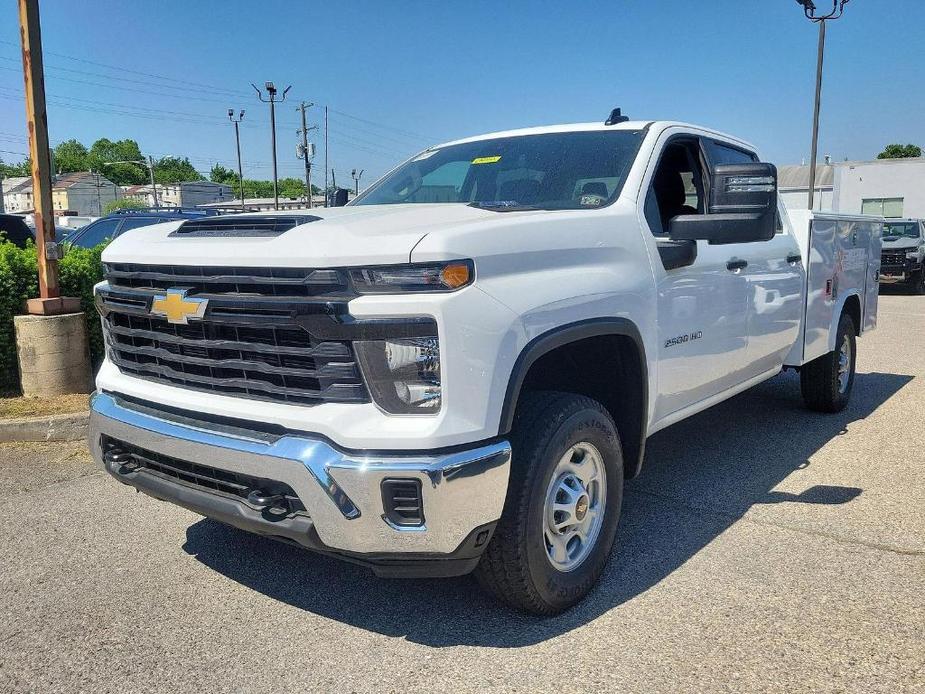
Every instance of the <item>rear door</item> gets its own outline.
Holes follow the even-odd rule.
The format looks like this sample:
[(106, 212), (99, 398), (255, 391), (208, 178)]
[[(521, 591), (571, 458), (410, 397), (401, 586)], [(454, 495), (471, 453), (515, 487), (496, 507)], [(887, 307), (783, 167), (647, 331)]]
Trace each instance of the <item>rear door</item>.
[[(779, 213), (777, 234), (772, 240), (739, 244), (741, 258), (747, 263), (742, 272), (746, 282), (748, 343), (744, 358), (744, 373), (747, 378), (754, 377), (781, 366), (798, 335), (802, 313), (802, 290), (805, 274), (801, 262), (798, 243), (792, 233), (785, 213)], [(710, 168), (723, 164), (736, 164), (759, 162), (756, 154), (728, 143), (705, 137), (704, 142)]]
[(132, 216), (133, 217), (126, 217), (114, 235), (113, 238), (117, 237), (129, 230), (160, 223), (168, 220), (164, 218)]

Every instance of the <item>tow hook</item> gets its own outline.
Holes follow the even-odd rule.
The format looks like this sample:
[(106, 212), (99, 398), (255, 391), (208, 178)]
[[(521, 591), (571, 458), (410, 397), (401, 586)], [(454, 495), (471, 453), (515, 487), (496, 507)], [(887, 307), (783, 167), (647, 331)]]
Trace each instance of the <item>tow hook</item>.
[(289, 504), (284, 494), (271, 494), (258, 489), (250, 492), (247, 497), (247, 503), (262, 511), (266, 511), (275, 515), (283, 515), (289, 513)]

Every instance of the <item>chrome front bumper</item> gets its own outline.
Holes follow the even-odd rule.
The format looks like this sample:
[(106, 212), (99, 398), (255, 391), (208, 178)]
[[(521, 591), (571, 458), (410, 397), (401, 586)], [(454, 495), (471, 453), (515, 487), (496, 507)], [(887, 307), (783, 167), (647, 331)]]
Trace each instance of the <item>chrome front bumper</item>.
[[(436, 454), (347, 453), (322, 440), (301, 434), (274, 435), (195, 419), (131, 403), (111, 394), (97, 392), (91, 399), (89, 447), (98, 464), (130, 485), (104, 462), (101, 441), (103, 435), (172, 458), (245, 475), (275, 480), (290, 485), (307, 509), (306, 527), (317, 533), (324, 550), (362, 555), (448, 555), (458, 551), (476, 530), (499, 519), (506, 495), (511, 455), (509, 443), (502, 441), (462, 451)], [(421, 481), (425, 524), (419, 527), (396, 527), (385, 520), (380, 484), (385, 478), (414, 478)], [(164, 480), (155, 495), (212, 516), (198, 507), (180, 482), (172, 482), (176, 492), (164, 491)]]

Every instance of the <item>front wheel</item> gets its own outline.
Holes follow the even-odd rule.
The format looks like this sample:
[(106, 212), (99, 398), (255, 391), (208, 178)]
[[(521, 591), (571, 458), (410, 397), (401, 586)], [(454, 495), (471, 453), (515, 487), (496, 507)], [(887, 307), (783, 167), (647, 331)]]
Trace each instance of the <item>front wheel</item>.
[(525, 394), (517, 410), (511, 437), (513, 453), (511, 474), (504, 510), (493, 537), (475, 572), (481, 585), (507, 604), (526, 612), (544, 615), (556, 614), (579, 602), (593, 588), (608, 561), (615, 538), (623, 494), (623, 460), (619, 436), (613, 420), (601, 404), (587, 397), (567, 393), (541, 392)]
[(833, 413), (841, 411), (848, 403), (855, 378), (856, 356), (856, 334), (854, 322), (849, 314), (843, 312), (838, 324), (835, 350), (804, 365), (800, 370), (801, 389), (804, 401), (809, 409), (822, 412)]

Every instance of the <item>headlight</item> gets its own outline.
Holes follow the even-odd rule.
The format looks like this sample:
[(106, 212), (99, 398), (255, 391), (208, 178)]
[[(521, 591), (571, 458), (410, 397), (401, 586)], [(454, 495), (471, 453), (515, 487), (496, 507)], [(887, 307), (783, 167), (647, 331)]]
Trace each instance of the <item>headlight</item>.
[(350, 270), (350, 276), (357, 291), (362, 293), (441, 292), (454, 291), (470, 284), (474, 278), (474, 266), (471, 260), (449, 262), (385, 266)]
[(354, 342), (359, 362), (371, 395), (378, 406), (390, 414), (436, 414), (441, 406), (440, 354), (438, 337), (422, 337)]
[(918, 258), (919, 252), (915, 250), (906, 253), (906, 258), (914, 260)]

